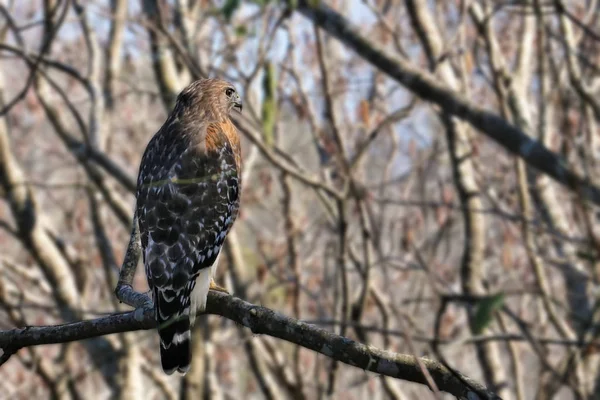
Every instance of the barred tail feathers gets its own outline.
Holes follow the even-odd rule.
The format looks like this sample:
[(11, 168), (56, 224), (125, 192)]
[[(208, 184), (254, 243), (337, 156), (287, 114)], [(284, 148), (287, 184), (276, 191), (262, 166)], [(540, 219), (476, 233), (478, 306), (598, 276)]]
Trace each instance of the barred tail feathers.
[(191, 291), (184, 301), (171, 290), (155, 290), (156, 317), (158, 325), (158, 331), (160, 338), (160, 348), (162, 368), (166, 374), (170, 375), (176, 370), (184, 375), (189, 370), (191, 361), (191, 329), (194, 324), (197, 313), (203, 313), (206, 308), (207, 298), (213, 273), (217, 266), (216, 262), (210, 267), (201, 269), (196, 279), (191, 281), (190, 287)]
[(162, 368), (165, 373), (170, 375), (176, 370), (184, 375), (189, 370), (191, 361), (191, 342), (190, 305), (188, 300), (187, 307), (181, 310), (182, 303), (177, 296), (169, 297), (165, 291), (155, 290), (156, 316), (160, 341), (160, 352)]

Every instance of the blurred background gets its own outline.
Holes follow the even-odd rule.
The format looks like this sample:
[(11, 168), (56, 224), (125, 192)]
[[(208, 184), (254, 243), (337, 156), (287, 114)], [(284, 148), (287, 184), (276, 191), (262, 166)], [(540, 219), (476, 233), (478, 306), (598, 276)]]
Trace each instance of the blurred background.
[[(441, 360), (494, 390), (505, 399), (600, 399), (598, 336), (599, 209), (512, 155), (488, 137), (403, 88), (374, 65), (317, 27), (303, 12), (320, 2), (290, 3), (262, 0), (142, 0), (3, 0), (0, 7), (0, 328), (55, 324), (127, 310), (112, 294), (129, 239), (137, 170), (144, 147), (164, 121), (179, 91), (194, 79), (215, 75), (232, 81), (244, 98), (244, 115), (237, 120), (243, 136), (244, 170), (241, 214), (226, 244), (216, 280), (234, 295), (376, 347)], [(358, 28), (371, 45), (409, 63), (464, 98), (501, 116), (562, 157), (566, 166), (596, 183), (600, 182), (600, 3), (596, 1), (520, 1), (322, 0)], [(220, 317), (202, 316), (193, 334), (194, 354), (191, 370), (184, 378), (161, 373), (156, 331), (133, 332), (65, 344), (20, 349), (0, 370), (0, 398), (105, 399), (428, 399), (436, 396), (425, 386), (379, 376), (267, 336), (259, 336)], [(136, 290), (147, 291), (143, 268), (137, 267)]]

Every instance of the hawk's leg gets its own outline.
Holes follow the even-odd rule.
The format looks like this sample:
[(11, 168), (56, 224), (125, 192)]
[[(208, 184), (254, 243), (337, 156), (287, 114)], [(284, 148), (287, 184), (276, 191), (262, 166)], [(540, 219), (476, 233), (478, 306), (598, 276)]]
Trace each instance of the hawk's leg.
[(215, 291), (222, 292), (228, 294), (230, 293), (224, 288), (216, 284), (212, 278), (211, 279), (209, 289)]

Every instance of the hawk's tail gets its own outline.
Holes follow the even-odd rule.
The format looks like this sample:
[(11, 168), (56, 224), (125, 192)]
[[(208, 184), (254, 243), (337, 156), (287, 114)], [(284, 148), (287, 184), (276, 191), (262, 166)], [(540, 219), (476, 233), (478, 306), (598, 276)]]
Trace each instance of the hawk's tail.
[(184, 374), (190, 369), (191, 355), (190, 307), (188, 299), (187, 303), (187, 307), (183, 308), (183, 312), (180, 312), (182, 306), (179, 299), (172, 290), (173, 296), (168, 296), (171, 294), (169, 290), (161, 291), (155, 290), (156, 315), (158, 324), (158, 331), (160, 338), (160, 351), (162, 368), (165, 373), (171, 375), (175, 370)]

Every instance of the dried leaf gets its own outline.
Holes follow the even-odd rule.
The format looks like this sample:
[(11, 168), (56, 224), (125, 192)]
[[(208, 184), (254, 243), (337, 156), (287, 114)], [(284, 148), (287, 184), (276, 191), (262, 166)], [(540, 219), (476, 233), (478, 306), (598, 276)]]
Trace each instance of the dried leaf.
[(369, 103), (365, 100), (364, 99), (360, 101), (359, 106), (359, 116), (361, 121), (366, 128), (368, 128), (370, 124), (370, 108)]

